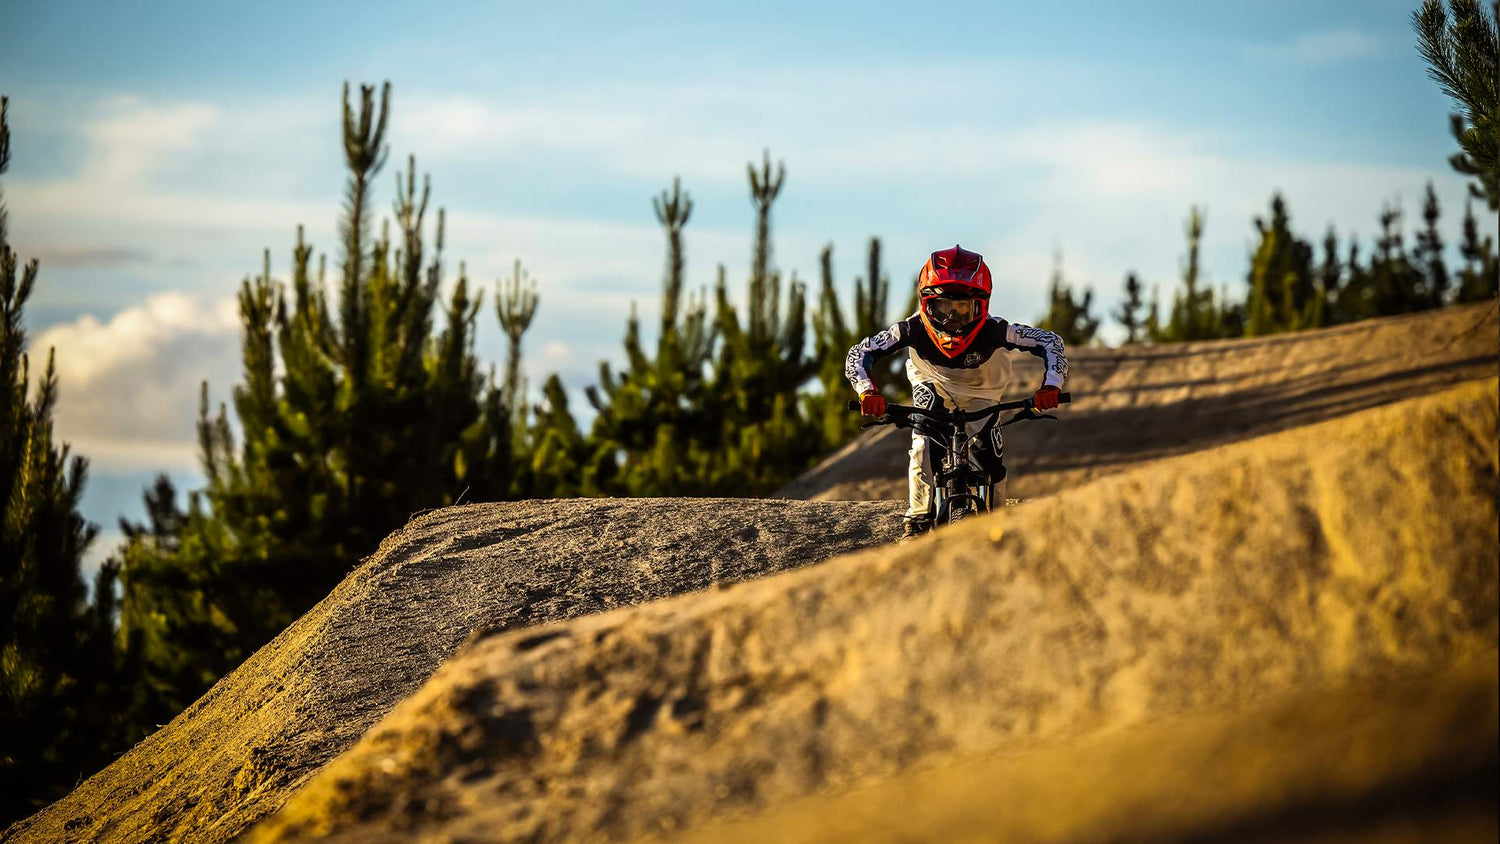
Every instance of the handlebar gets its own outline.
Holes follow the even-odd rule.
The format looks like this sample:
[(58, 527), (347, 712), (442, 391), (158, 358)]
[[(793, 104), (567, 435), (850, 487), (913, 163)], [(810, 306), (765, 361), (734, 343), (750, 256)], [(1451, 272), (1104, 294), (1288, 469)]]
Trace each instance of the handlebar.
[[(1029, 410), (1035, 407), (1034, 398), (1028, 398), (999, 403), (976, 411), (947, 411), (935, 409), (927, 409), (888, 403), (886, 407), (887, 415), (899, 416), (922, 415), (956, 424), (960, 424), (981, 419), (1008, 410)], [(1062, 391), (1059, 396), (1059, 404), (1071, 403), (1071, 393)], [(851, 399), (847, 404), (849, 410), (857, 412), (860, 408), (860, 401)]]

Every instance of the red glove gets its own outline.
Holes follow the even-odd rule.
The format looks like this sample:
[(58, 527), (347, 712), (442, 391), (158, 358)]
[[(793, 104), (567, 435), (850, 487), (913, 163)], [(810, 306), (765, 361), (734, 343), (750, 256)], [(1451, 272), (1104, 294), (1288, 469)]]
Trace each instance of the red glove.
[(860, 409), (863, 416), (880, 416), (886, 413), (886, 402), (882, 394), (878, 392), (865, 392), (860, 395)]
[(1058, 408), (1060, 401), (1060, 392), (1059, 387), (1048, 385), (1040, 388), (1034, 395), (1033, 402), (1036, 409), (1041, 410), (1048, 410)]

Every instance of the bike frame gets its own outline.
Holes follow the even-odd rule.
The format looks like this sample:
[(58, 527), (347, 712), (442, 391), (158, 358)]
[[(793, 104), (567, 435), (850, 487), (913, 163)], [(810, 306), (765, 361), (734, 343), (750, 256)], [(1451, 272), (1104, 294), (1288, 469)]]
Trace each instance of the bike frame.
[[(949, 411), (888, 404), (886, 415), (873, 420), (872, 425), (888, 424), (912, 428), (930, 438), (936, 437), (947, 441), (946, 453), (933, 478), (933, 509), (935, 523), (952, 524), (972, 513), (992, 511), (995, 503), (990, 500), (992, 479), (970, 460), (971, 448), (983, 437), (987, 437), (997, 424), (1005, 425), (1033, 419), (1056, 419), (1036, 412), (1033, 398), (998, 403), (976, 411)], [(973, 436), (967, 433), (967, 423), (987, 418), (986, 423)], [(999, 423), (999, 414), (1011, 410), (1020, 411), (1004, 423)], [(1059, 404), (1071, 402), (1070, 392), (1059, 395)], [(859, 410), (859, 401), (849, 401), (850, 410)]]

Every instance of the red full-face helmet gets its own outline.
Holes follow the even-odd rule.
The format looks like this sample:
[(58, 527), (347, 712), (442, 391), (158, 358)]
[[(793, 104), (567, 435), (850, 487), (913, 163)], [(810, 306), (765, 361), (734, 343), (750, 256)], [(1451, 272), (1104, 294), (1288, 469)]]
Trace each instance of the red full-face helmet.
[(933, 252), (917, 277), (921, 318), (931, 338), (940, 351), (950, 358), (957, 357), (970, 345), (981, 329), (988, 314), (988, 302), (992, 289), (991, 274), (981, 255), (956, 245), (952, 248)]

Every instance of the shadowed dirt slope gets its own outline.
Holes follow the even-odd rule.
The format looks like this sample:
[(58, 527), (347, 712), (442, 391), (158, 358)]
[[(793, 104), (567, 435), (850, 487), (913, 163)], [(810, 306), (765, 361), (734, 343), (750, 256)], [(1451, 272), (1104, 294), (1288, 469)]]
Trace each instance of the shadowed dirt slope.
[(279, 807), (298, 786), (420, 685), (475, 630), (499, 631), (621, 607), (791, 568), (892, 538), (898, 523), (891, 504), (639, 499), (549, 501), (475, 505), (426, 513), (396, 533), (324, 600), (188, 709), (67, 797), (0, 835), (5, 841), (223, 841)]
[(1236, 712), (1187, 715), (1160, 723), (910, 772), (842, 795), (805, 798), (761, 815), (693, 830), (686, 840), (730, 844), (830, 841), (893, 842), (932, 841), (1108, 841), (1112, 842), (1229, 841), (1466, 842), (1494, 842), (1500, 834), (1497, 780), (1497, 674), (1494, 658), (1438, 673), (1417, 671), (1340, 686), (1299, 689)]
[[(1354, 841), (1419, 829), (1492, 830), (1495, 803), (1471, 799), (1492, 783), (1496, 706), (1492, 688), (1500, 610), (1497, 577), (1497, 382), (1487, 378), (1434, 396), (1122, 472), (904, 546), (875, 548), (757, 582), (475, 640), (254, 832), (259, 842), (325, 835), (344, 841), (397, 840), (415, 834), (454, 840), (555, 840), (694, 835), (713, 841), (720, 822), (764, 823), (748, 840), (777, 840), (793, 832), (810, 795), (830, 799), (812, 812), (864, 805), (811, 838), (852, 841), (874, 836), (931, 774), (938, 783), (972, 765), (1024, 785), (1030, 772), (1079, 772), (1042, 788), (1042, 799), (1086, 808), (1079, 826), (1036, 817), (1017, 826), (1016, 840), (1068, 840), (1109, 831), (1109, 819), (1142, 817), (1141, 839), (1276, 840), (1335, 831)], [(1005, 817), (994, 792), (973, 789), (933, 808), (934, 818)], [(1408, 801), (1416, 806), (1380, 829), (1351, 835), (1350, 812)], [(1180, 763), (1208, 773), (1155, 780), (1208, 802), (1206, 809), (1178, 806), (1149, 779)], [(1319, 826), (1328, 811), (1347, 823)]]
[[(1059, 412), (1060, 421), (1017, 425), (1006, 429), (1006, 459), (1011, 471), (1010, 495), (1032, 499), (1143, 462), (1249, 438), (1424, 394), (1500, 372), (1500, 326), (1491, 302), (1406, 316), (1372, 320), (1329, 329), (1254, 339), (1106, 349), (1071, 349), (1068, 387), (1077, 400)], [(867, 433), (777, 493), (782, 497), (827, 500), (905, 499), (909, 432), (880, 427)], [(1041, 365), (1030, 355), (1016, 355), (1015, 398), (1040, 384)]]

